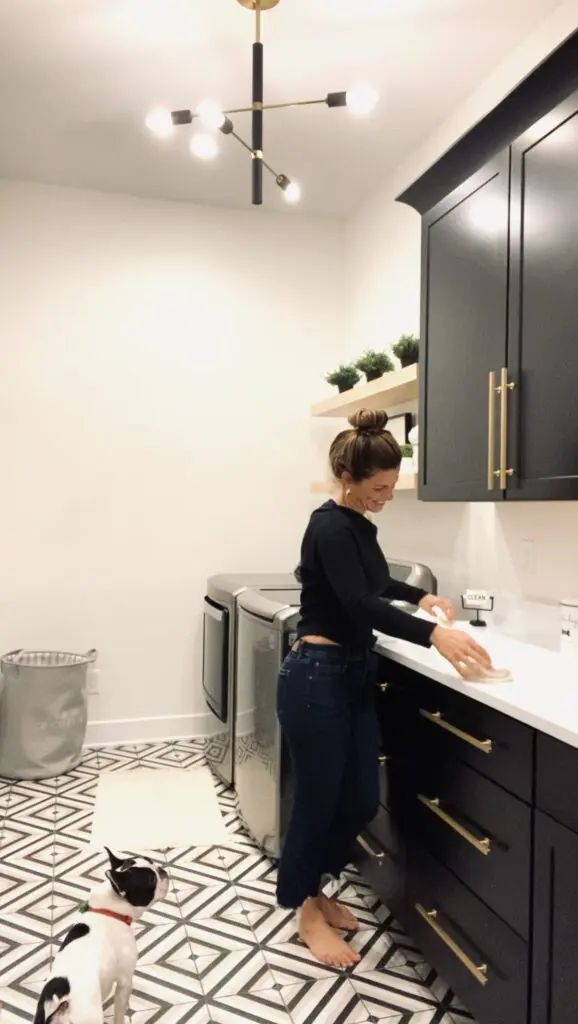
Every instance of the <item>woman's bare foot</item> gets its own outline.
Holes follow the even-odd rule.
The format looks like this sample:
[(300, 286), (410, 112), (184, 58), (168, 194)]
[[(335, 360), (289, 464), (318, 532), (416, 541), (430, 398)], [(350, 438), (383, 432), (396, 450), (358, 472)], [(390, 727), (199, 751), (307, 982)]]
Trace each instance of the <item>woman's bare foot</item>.
[(358, 929), (358, 921), (354, 914), (346, 907), (322, 894), (318, 898), (321, 911), (327, 923), (334, 928), (346, 931), (354, 931)]
[(344, 940), (337, 936), (325, 918), (320, 906), (319, 898), (310, 898), (302, 905), (299, 926), (299, 936), (316, 959), (323, 963), (336, 967), (352, 967), (360, 961), (361, 957)]

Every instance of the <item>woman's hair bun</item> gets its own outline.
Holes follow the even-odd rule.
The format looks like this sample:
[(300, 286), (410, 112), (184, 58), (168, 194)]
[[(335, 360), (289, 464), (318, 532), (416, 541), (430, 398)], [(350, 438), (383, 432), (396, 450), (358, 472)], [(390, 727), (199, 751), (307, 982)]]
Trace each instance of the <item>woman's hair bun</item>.
[(375, 434), (380, 434), (384, 432), (388, 421), (388, 414), (383, 410), (378, 410), (360, 409), (351, 415), (348, 420), (351, 427), (360, 433)]

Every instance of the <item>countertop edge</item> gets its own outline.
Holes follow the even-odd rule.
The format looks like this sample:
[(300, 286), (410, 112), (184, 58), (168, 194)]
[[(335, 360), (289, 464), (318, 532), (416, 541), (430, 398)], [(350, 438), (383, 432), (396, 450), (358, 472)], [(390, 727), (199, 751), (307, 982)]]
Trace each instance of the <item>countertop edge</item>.
[(501, 697), (498, 692), (477, 689), (479, 684), (462, 681), (457, 677), (453, 679), (438, 671), (433, 667), (422, 664), (419, 659), (413, 658), (407, 652), (377, 641), (373, 649), (376, 653), (402, 665), (468, 698), (476, 701), (575, 748), (578, 748), (578, 732), (567, 728), (557, 721), (546, 719)]

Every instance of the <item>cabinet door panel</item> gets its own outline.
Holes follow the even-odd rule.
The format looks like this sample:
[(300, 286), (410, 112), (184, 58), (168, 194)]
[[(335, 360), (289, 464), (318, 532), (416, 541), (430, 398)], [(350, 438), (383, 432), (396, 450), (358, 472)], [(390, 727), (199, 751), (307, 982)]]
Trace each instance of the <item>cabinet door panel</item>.
[(504, 153), (424, 217), (422, 253), (422, 298), (421, 437), (420, 498), (439, 500), (495, 500), (501, 497), (499, 489), (488, 490), (488, 378), (491, 370), (499, 372), (506, 359), (509, 192), (509, 153)]
[(536, 818), (534, 885), (534, 934), (532, 988), (532, 1024), (575, 1024), (577, 1017), (578, 995), (578, 972), (576, 968), (576, 951), (578, 947), (578, 887), (576, 881), (576, 871), (578, 863), (578, 836), (538, 811)]
[(575, 394), (578, 370), (578, 93), (541, 121), (515, 144), (512, 151), (512, 275), (510, 319), (509, 371), (516, 386), (511, 395), (510, 465), (515, 472), (508, 482), (508, 499), (578, 499), (578, 407)]

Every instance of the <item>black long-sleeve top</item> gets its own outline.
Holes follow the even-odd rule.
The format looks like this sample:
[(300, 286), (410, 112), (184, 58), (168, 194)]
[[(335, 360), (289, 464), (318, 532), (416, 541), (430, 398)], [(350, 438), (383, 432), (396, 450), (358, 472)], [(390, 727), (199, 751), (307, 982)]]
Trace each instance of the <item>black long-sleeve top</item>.
[(364, 650), (373, 646), (373, 629), (425, 646), (430, 646), (432, 633), (435, 625), (414, 617), (388, 603), (396, 598), (416, 605), (427, 592), (391, 578), (387, 562), (378, 543), (376, 526), (362, 515), (331, 500), (313, 512), (302, 542), (300, 570), (302, 585), (300, 621), (298, 627), (298, 636), (314, 635), (322, 636), (355, 650)]

